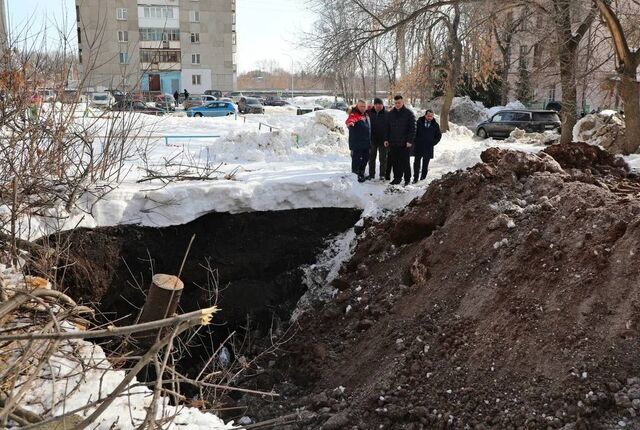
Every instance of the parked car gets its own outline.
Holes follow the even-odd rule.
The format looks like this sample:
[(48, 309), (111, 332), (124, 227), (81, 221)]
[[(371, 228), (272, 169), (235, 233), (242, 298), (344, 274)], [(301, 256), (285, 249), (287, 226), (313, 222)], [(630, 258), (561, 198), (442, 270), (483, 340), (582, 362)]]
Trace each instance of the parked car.
[(208, 95), (190, 95), (182, 104), (185, 110), (187, 110), (198, 106), (202, 106), (207, 103), (211, 102), (216, 101), (215, 97)]
[(561, 102), (557, 101), (552, 101), (548, 102), (545, 108), (547, 110), (552, 110), (558, 112), (560, 112), (562, 108)]
[(56, 91), (52, 89), (46, 88), (42, 88), (37, 90), (37, 93), (40, 94), (43, 99), (44, 102), (54, 102), (56, 98)]
[(550, 130), (554, 130), (559, 131), (561, 127), (561, 121), (556, 111), (550, 110), (504, 110), (495, 114), (490, 120), (483, 122), (476, 127), (476, 135), (482, 138), (494, 137), (499, 138), (506, 138), (517, 128), (530, 132), (542, 132)]
[(204, 93), (204, 95), (209, 95), (218, 98), (222, 97), (222, 92), (219, 90), (206, 90)]
[(313, 105), (311, 106), (303, 106), (297, 107), (297, 115), (302, 115), (313, 112), (325, 109), (321, 106), (317, 105)]
[(151, 107), (147, 105), (143, 101), (122, 100), (122, 101), (115, 103), (111, 108), (112, 111), (125, 111), (141, 113), (159, 116), (164, 114), (166, 110), (155, 107)]
[(108, 108), (115, 103), (115, 98), (108, 92), (97, 92), (91, 94), (89, 98), (89, 102), (91, 106), (103, 108)]
[(187, 117), (216, 117), (227, 116), (235, 114), (236, 110), (235, 106), (232, 102), (224, 101), (214, 101), (202, 106), (195, 107), (187, 110)]
[(167, 111), (175, 111), (175, 99), (173, 95), (169, 94), (166, 94), (155, 97), (155, 107)]
[(246, 97), (241, 97), (238, 103), (238, 112), (245, 114), (264, 114), (264, 107), (260, 100), (256, 98)]
[(235, 92), (230, 92), (226, 94), (225, 95), (226, 98), (230, 98), (235, 102), (233, 103), (238, 103), (241, 98), (246, 96), (240, 91), (233, 91)]
[(107, 90), (114, 98), (116, 103), (127, 99), (132, 99), (132, 95), (130, 94), (117, 89), (109, 89), (111, 90)]
[(335, 102), (330, 105), (329, 109), (332, 109), (346, 111), (348, 110), (349, 106), (346, 102), (342, 101), (337, 101), (339, 102)]

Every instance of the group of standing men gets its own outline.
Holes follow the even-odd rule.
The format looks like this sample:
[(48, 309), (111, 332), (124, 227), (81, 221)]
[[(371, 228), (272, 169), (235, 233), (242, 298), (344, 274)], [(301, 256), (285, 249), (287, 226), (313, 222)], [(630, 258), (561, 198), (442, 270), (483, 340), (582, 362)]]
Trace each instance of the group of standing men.
[[(406, 107), (402, 95), (394, 96), (394, 107), (386, 111), (382, 100), (377, 97), (374, 101), (374, 106), (368, 110), (365, 100), (360, 100), (351, 110), (346, 122), (349, 132), (349, 146), (352, 157), (352, 171), (358, 175), (358, 181), (363, 182), (368, 179), (376, 179), (376, 159), (379, 155), (380, 165), (379, 176), (380, 180), (390, 180), (393, 172), (392, 185), (399, 185), (404, 178), (404, 186), (409, 185), (411, 178), (411, 168), (410, 159), (412, 151), (414, 156), (413, 175), (413, 183), (426, 179), (429, 163), (434, 155), (434, 147), (441, 140), (441, 131), (432, 111), (428, 110), (417, 121), (412, 111)], [(369, 165), (369, 176), (365, 176), (367, 164)]]

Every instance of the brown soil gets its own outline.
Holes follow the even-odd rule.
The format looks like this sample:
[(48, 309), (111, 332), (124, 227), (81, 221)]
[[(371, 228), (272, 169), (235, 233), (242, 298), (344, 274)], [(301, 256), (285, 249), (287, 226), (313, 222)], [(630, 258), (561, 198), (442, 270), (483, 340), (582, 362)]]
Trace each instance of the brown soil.
[(303, 422), (277, 428), (382, 429), (548, 429), (640, 428), (636, 415), (640, 413), (640, 184), (625, 165), (594, 146), (577, 144), (552, 147), (538, 155), (492, 149), (482, 154), (484, 162), (464, 172), (452, 173), (431, 184), (425, 195), (397, 215), (365, 229), (352, 259), (343, 267), (335, 300), (301, 318), (299, 334), (271, 372), (272, 381), (281, 381), (277, 387), (288, 399), (281, 404), (261, 405), (260, 418), (274, 417), (299, 407), (311, 412)]

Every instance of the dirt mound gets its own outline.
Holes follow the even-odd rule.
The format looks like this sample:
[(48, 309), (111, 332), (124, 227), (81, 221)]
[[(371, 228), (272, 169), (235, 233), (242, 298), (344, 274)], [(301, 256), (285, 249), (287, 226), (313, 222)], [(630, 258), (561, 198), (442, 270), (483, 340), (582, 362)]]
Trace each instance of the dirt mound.
[[(446, 176), (430, 185), (429, 190), (401, 213), (365, 230), (352, 259), (345, 265), (336, 284), (340, 289), (333, 301), (299, 319), (300, 332), (272, 372), (273, 381), (290, 381), (278, 387), (287, 397), (286, 408), (302, 407), (315, 414), (304, 422), (278, 428), (383, 429), (548, 429), (640, 428), (640, 361), (637, 356), (640, 346), (640, 182), (617, 173), (627, 171), (619, 162), (595, 147), (552, 147), (537, 156), (492, 148), (483, 154), (484, 164)], [(282, 404), (262, 408), (263, 415), (282, 414)]]

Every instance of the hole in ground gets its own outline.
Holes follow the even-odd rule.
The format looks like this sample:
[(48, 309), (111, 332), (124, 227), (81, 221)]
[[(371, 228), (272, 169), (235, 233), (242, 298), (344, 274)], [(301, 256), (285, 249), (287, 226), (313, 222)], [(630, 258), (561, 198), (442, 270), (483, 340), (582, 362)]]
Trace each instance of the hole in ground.
[[(177, 274), (192, 236), (196, 236), (181, 276), (185, 284), (180, 303), (180, 311), (187, 312), (209, 306), (215, 298), (210, 267), (217, 275), (220, 288), (216, 303), (222, 310), (215, 316), (215, 325), (201, 335), (179, 364), (179, 368), (187, 373), (198, 372), (202, 364), (232, 331), (266, 337), (275, 320), (287, 321), (306, 288), (302, 282), (302, 267), (312, 263), (326, 245), (326, 240), (353, 227), (362, 214), (359, 210), (336, 208), (321, 208), (235, 214), (211, 213), (185, 225), (160, 228), (153, 228), (127, 225), (94, 229), (78, 229), (47, 238), (40, 242), (69, 249), (57, 266), (65, 268), (56, 274), (60, 287), (80, 302), (91, 303), (110, 320), (122, 325), (133, 322), (141, 307), (153, 273)], [(228, 350), (233, 356), (233, 347)]]

